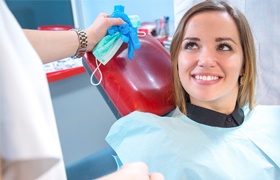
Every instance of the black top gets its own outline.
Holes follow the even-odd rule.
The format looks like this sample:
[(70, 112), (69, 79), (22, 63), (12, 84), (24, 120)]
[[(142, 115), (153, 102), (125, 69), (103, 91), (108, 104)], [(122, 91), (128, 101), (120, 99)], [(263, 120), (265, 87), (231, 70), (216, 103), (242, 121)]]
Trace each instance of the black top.
[(190, 103), (187, 103), (187, 116), (191, 119), (199, 123), (211, 126), (220, 127), (234, 127), (238, 126), (242, 124), (244, 120), (244, 113), (242, 109), (240, 107), (239, 109), (238, 103), (235, 108), (235, 109), (232, 113), (228, 115), (221, 113), (208, 109), (194, 105)]

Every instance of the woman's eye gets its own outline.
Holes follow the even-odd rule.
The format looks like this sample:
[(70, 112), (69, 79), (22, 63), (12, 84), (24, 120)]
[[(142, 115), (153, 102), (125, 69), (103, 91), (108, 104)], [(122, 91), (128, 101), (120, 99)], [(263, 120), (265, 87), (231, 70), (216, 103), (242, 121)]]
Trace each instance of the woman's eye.
[(198, 48), (197, 44), (193, 42), (190, 42), (185, 45), (185, 49), (191, 50), (196, 49)]
[(221, 44), (218, 46), (218, 50), (227, 51), (228, 51), (232, 50), (231, 46), (227, 44)]

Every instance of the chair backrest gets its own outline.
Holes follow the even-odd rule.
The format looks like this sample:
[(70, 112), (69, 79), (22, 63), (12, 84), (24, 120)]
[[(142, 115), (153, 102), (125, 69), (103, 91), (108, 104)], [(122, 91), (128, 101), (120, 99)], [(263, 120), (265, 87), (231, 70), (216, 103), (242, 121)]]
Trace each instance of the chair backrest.
[[(174, 103), (171, 68), (171, 62), (169, 53), (157, 39), (147, 34), (145, 37), (140, 37), (141, 48), (135, 51), (133, 59), (131, 60), (127, 57), (128, 51), (127, 44), (123, 43), (121, 47), (110, 61), (105, 65), (100, 65), (99, 67), (103, 78), (99, 90), (104, 91), (102, 94), (106, 96), (105, 100), (112, 110), (117, 109), (114, 113), (117, 118), (124, 116), (135, 110), (138, 110), (144, 112), (150, 112), (159, 115), (164, 115), (172, 111), (175, 107)], [(94, 56), (91, 52), (87, 52), (83, 58), (86, 66), (90, 69), (90, 73), (96, 69), (96, 61)], [(96, 80), (100, 79), (100, 73), (95, 73)]]

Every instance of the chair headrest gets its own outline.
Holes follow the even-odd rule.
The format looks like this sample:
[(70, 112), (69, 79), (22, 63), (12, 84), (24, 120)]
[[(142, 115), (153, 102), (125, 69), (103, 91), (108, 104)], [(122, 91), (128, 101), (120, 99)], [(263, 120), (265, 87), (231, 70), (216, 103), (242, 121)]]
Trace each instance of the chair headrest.
[[(101, 84), (102, 88), (109, 98), (110, 100), (119, 112), (121, 116), (125, 116), (131, 112), (136, 110), (144, 112), (150, 112), (159, 115), (164, 115), (175, 109), (173, 92), (171, 62), (170, 57), (168, 52), (158, 40), (152, 36), (148, 35), (144, 37), (140, 37), (141, 48), (135, 52), (133, 59), (131, 60), (127, 57), (128, 51), (127, 44), (123, 43), (121, 47), (109, 62), (105, 65), (100, 65), (99, 67), (103, 77)], [(93, 72), (96, 68), (96, 62), (95, 58), (91, 52), (85, 54), (84, 59), (86, 63)], [(95, 76), (98, 81), (100, 76), (97, 72)]]

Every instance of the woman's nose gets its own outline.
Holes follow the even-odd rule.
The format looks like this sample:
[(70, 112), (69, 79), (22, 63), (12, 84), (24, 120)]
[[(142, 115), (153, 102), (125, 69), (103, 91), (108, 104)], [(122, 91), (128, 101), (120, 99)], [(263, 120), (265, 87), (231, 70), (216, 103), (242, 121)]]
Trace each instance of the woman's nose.
[(207, 68), (211, 68), (216, 66), (217, 62), (216, 63), (215, 51), (208, 48), (205, 48), (200, 51), (198, 62), (198, 66), (200, 67)]

